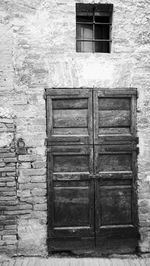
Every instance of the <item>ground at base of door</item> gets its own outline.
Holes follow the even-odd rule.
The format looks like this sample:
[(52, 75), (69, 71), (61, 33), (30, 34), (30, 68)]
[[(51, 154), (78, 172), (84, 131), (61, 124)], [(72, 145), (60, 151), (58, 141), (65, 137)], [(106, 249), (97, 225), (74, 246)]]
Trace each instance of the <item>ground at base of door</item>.
[(113, 256), (106, 258), (84, 258), (58, 257), (54, 257), (54, 256), (46, 258), (36, 257), (26, 257), (20, 256), (22, 257), (11, 258), (3, 256), (0, 256), (0, 266), (52, 266), (150, 266), (150, 254), (145, 254), (140, 257), (135, 255), (122, 255), (124, 256), (114, 255)]

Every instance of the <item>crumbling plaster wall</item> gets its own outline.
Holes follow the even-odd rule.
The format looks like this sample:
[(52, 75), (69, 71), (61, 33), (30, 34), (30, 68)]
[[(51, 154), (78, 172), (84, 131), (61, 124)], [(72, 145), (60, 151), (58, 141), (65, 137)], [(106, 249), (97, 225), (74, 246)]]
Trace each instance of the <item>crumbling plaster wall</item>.
[[(10, 162), (11, 172), (7, 171), (6, 161), (2, 158), (0, 164), (1, 180), (3, 184), (0, 188), (0, 201), (4, 201), (6, 209), (2, 208), (1, 213), (4, 219), (14, 217), (15, 223), (9, 223), (11, 230), (0, 225), (1, 234), (0, 249), (3, 253), (11, 249), (12, 254), (47, 255), (47, 247), (46, 243), (47, 233), (46, 166), (46, 148), (44, 144), (46, 136), (46, 119), (44, 93), (44, 87), (106, 87), (110, 88), (119, 87), (137, 87), (139, 92), (138, 105), (138, 131), (140, 152), (138, 158), (138, 193), (139, 221), (141, 237), (139, 244), (142, 252), (150, 252), (150, 141), (150, 78), (149, 74), (150, 56), (150, 4), (149, 0), (94, 0), (33, 0), (0, 0), (0, 104), (0, 149), (13, 154), (14, 161)], [(112, 50), (110, 54), (91, 53), (76, 53), (75, 37), (76, 33), (75, 18), (75, 3), (114, 3), (112, 39)], [(19, 155), (15, 153), (16, 142), (20, 137), (24, 139), (27, 150), (27, 155)], [(14, 183), (9, 187), (9, 172)], [(13, 208), (9, 202), (14, 201)]]

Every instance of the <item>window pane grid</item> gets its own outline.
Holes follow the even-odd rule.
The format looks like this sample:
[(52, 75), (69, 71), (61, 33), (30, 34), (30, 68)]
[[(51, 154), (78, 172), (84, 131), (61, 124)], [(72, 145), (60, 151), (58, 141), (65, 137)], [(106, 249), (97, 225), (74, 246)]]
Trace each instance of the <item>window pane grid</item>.
[[(110, 34), (112, 26), (111, 19), (111, 13), (109, 12), (99, 12), (95, 11), (95, 8), (93, 8), (93, 15), (92, 17), (90, 12), (90, 21), (88, 21), (88, 16), (86, 11), (84, 16), (84, 12), (82, 12), (82, 17), (80, 21), (80, 13), (78, 14), (77, 12), (77, 23), (76, 21), (77, 29), (77, 39), (76, 37), (77, 45), (77, 51), (80, 52), (86, 52), (86, 51), (81, 51), (80, 48), (79, 43), (82, 43), (82, 46), (85, 47), (85, 50), (90, 50), (90, 46), (92, 51), (87, 51), (89, 52), (105, 52), (109, 53), (110, 51), (111, 44), (112, 40), (110, 38)], [(84, 30), (80, 28), (84, 28), (85, 26), (85, 33), (82, 33), (78, 34), (79, 30), (80, 31), (84, 32)], [(91, 24), (92, 28), (88, 28), (88, 24), (90, 26)], [(90, 45), (89, 46), (90, 42), (92, 42), (92, 48)], [(86, 48), (86, 44), (84, 46), (84, 42), (87, 43), (87, 47)], [(98, 15), (100, 14), (101, 16)], [(93, 17), (93, 22), (92, 20)]]

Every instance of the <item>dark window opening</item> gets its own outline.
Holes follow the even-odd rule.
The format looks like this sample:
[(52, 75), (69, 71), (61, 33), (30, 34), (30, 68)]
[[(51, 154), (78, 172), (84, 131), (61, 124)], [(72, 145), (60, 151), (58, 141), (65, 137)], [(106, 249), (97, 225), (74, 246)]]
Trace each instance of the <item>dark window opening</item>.
[(76, 4), (76, 51), (79, 52), (91, 52), (110, 53), (111, 49), (111, 37), (112, 21), (112, 17), (113, 5), (111, 4), (78, 4), (80, 3)]

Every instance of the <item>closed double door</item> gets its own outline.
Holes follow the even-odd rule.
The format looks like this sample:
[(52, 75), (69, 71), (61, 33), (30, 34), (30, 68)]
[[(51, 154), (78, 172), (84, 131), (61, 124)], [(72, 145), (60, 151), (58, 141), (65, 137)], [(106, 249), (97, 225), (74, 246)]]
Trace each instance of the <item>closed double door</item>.
[(137, 245), (137, 226), (136, 189), (136, 155), (137, 151), (136, 144), (136, 89), (68, 89), (63, 88), (59, 89), (46, 89), (47, 109), (47, 156), (48, 168), (47, 172), (48, 180), (48, 242), (49, 250), (99, 249), (101, 253), (123, 252), (133, 252)]

